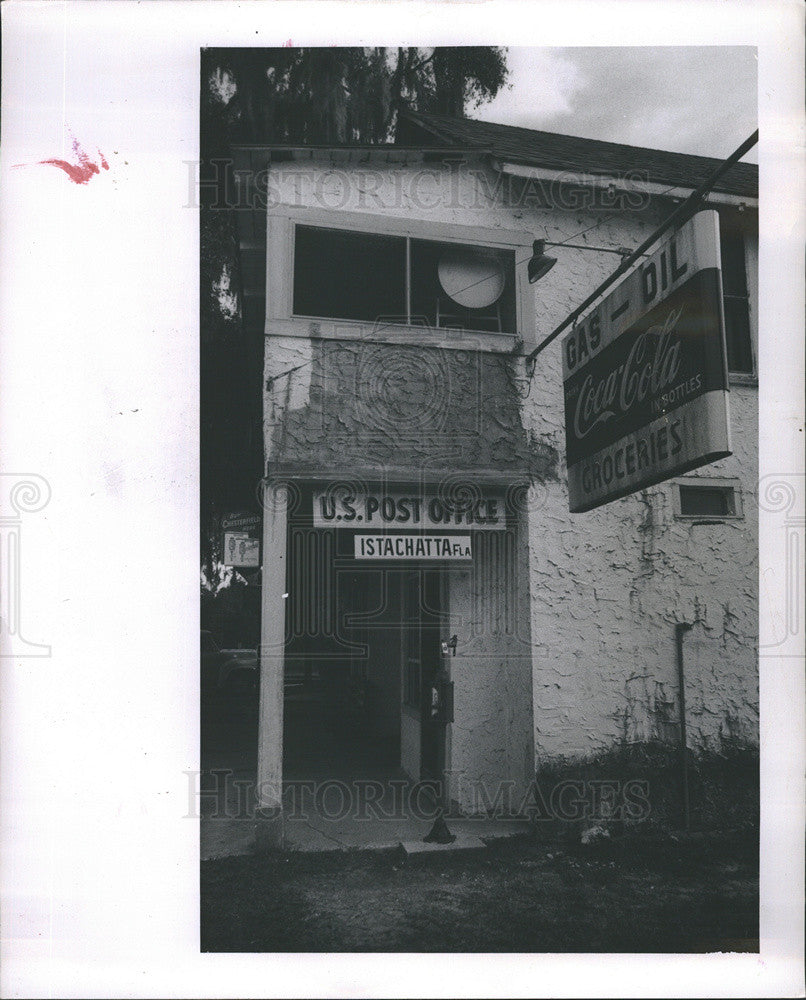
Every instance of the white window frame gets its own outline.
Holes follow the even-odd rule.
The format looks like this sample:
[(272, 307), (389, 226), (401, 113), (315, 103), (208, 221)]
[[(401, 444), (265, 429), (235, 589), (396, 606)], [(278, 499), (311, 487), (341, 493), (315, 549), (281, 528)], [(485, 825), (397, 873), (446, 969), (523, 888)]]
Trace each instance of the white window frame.
[(748, 317), (752, 368), (752, 372), (740, 372), (728, 371), (729, 384), (757, 387), (758, 383), (758, 234), (749, 227), (742, 235), (744, 254), (745, 279), (747, 290)]
[(738, 385), (758, 386), (758, 267), (759, 259), (758, 236), (747, 231), (744, 235), (745, 267), (745, 274), (747, 287), (750, 341), (753, 371), (748, 373), (729, 372), (729, 382)]
[[(526, 261), (531, 257), (533, 234), (519, 231), (493, 229), (449, 223), (405, 219), (399, 217), (301, 207), (284, 206), (268, 213), (266, 290), (266, 334), (307, 338), (372, 340), (391, 343), (411, 343), (464, 350), (473, 349), (510, 353), (521, 343), (526, 350), (537, 344), (533, 293), (528, 281)], [(377, 323), (338, 318), (297, 316), (293, 312), (295, 230), (297, 225), (449, 243), (498, 249), (515, 252), (515, 333), (444, 328), (433, 329), (393, 322), (379, 330)]]
[[(673, 492), (674, 515), (677, 520), (717, 523), (744, 519), (741, 486), (740, 479), (735, 478), (690, 476), (672, 480)], [(713, 489), (732, 490), (734, 508), (733, 513), (721, 515), (693, 514), (686, 514), (682, 512), (681, 487), (699, 487)]]

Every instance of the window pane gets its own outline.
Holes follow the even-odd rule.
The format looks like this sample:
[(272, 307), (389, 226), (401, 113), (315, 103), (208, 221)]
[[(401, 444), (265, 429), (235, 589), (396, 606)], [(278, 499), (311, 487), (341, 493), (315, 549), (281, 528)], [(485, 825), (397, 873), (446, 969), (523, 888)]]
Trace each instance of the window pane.
[(740, 216), (722, 213), (720, 217), (720, 243), (728, 364), (729, 372), (753, 374), (753, 361), (750, 331), (745, 249), (745, 243)]
[(721, 258), (722, 266), (723, 292), (727, 295), (747, 295), (746, 269), (744, 241), (741, 235), (725, 232), (723, 228), (720, 234)]
[(724, 299), (725, 320), (727, 347), (728, 367), (729, 371), (739, 373), (753, 373), (753, 366), (748, 307), (748, 301), (746, 297), (731, 297), (726, 295)]
[(372, 321), (380, 317), (405, 319), (405, 242), (404, 238), (297, 226), (295, 240), (294, 311), (296, 315), (328, 317)]
[(680, 485), (680, 500), (681, 514), (689, 516), (697, 515), (710, 516), (724, 516), (733, 514), (734, 508), (732, 497), (732, 488), (728, 487), (724, 488), (714, 487), (688, 486)]

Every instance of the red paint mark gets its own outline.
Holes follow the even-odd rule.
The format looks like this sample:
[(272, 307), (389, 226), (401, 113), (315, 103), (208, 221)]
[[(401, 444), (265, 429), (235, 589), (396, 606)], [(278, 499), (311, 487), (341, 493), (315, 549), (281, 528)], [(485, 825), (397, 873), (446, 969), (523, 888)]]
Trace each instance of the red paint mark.
[[(72, 147), (77, 163), (70, 163), (64, 160), (56, 158), (42, 160), (32, 165), (53, 165), (64, 171), (75, 184), (85, 184), (96, 174), (100, 174), (100, 169), (109, 170), (109, 166), (103, 154), (98, 149), (98, 155), (100, 159), (100, 165), (91, 160), (77, 140), (73, 138)], [(16, 164), (15, 167), (28, 166), (32, 164)]]

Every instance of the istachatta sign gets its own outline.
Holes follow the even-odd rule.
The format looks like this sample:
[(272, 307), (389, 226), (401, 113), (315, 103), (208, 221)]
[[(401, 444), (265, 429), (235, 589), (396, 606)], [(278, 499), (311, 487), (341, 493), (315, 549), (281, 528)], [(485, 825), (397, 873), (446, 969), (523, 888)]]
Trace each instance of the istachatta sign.
[(464, 561), (472, 559), (472, 544), (470, 535), (427, 535), (381, 534), (377, 535), (357, 534), (354, 537), (354, 555), (357, 560), (381, 559), (404, 560), (437, 560)]
[(566, 440), (570, 512), (583, 512), (731, 454), (728, 415), (728, 381), (721, 280), (718, 214), (711, 210), (698, 213), (651, 255), (572, 329), (562, 342)]

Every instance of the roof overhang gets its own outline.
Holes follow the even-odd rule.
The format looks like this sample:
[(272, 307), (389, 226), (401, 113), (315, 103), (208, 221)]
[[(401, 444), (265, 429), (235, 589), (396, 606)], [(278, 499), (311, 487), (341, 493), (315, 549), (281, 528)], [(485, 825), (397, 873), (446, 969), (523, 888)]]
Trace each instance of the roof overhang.
[(489, 149), (477, 147), (443, 146), (423, 146), (409, 147), (390, 144), (357, 146), (299, 145), (257, 145), (237, 144), (232, 147), (235, 154), (263, 167), (291, 162), (297, 163), (326, 162), (334, 166), (396, 165), (401, 166), (444, 163), (448, 165), (469, 160), (476, 160), (489, 154)]
[[(574, 185), (599, 190), (611, 190), (643, 194), (675, 200), (682, 200), (691, 195), (695, 189), (690, 187), (665, 185), (661, 183), (614, 175), (585, 173), (568, 170), (562, 171), (512, 162), (491, 156), (490, 162), (494, 169), (505, 175), (557, 184)], [(758, 198), (734, 194), (715, 190), (708, 193), (704, 199), (707, 203), (758, 208)]]

